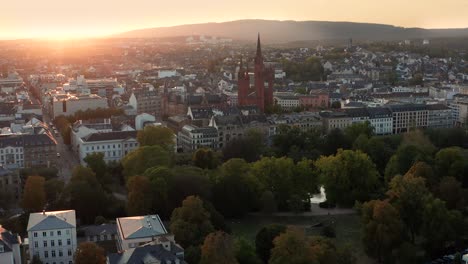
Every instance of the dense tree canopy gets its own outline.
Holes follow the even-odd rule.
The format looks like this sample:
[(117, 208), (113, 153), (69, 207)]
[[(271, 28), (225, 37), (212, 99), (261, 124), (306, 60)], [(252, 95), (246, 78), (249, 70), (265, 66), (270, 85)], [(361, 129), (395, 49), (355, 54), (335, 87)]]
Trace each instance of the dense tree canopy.
[(128, 177), (136, 175), (140, 175), (144, 173), (146, 169), (157, 166), (169, 166), (171, 163), (171, 154), (159, 146), (155, 145), (156, 146), (146, 146), (140, 147), (126, 155), (122, 161), (124, 171), (124, 175)]
[(353, 206), (355, 201), (366, 201), (379, 189), (379, 175), (374, 165), (367, 154), (360, 151), (344, 150), (339, 150), (337, 154), (326, 157), (322, 157), (315, 163), (320, 175), (321, 181), (324, 185), (327, 192), (327, 199), (333, 203), (337, 203), (344, 206)]
[(260, 259), (266, 264), (270, 258), (271, 254), (271, 249), (274, 247), (273, 240), (278, 236), (286, 231), (286, 226), (282, 225), (273, 224), (263, 227), (257, 234), (255, 240), (255, 244), (256, 252)]
[(29, 212), (38, 212), (43, 210), (46, 202), (46, 194), (44, 186), (45, 186), (45, 178), (38, 176), (29, 176), (26, 181), (24, 189), (23, 194), (21, 205), (23, 209)]
[(146, 177), (142, 176), (133, 176), (128, 180), (127, 185), (128, 192), (127, 211), (129, 216), (147, 215), (152, 213), (153, 201), (151, 181)]
[(138, 132), (137, 137), (138, 143), (139, 141), (140, 146), (159, 146), (164, 149), (168, 151), (174, 150), (175, 136), (172, 130), (166, 127), (160, 126), (145, 126), (143, 130)]
[(100, 247), (95, 243), (91, 242), (84, 242), (80, 244), (79, 245), (74, 256), (74, 263), (79, 264), (103, 264), (107, 263), (106, 256), (104, 249)]
[(200, 264), (224, 263), (229, 264), (239, 264), (235, 256), (235, 251), (233, 241), (231, 237), (227, 234), (221, 231), (216, 231), (218, 232), (211, 233), (207, 235), (201, 248), (201, 259)]

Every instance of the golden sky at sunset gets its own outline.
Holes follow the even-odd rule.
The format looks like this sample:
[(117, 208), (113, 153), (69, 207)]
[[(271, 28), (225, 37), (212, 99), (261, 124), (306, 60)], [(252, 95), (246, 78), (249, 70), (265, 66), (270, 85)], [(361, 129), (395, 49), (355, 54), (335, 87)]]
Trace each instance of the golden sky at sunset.
[(365, 22), (389, 24), (406, 27), (445, 28), (453, 28), (468, 27), (468, 0), (310, 0), (292, 0), (288, 1), (268, 0), (236, 0), (232, 1), (216, 0), (178, 0), (174, 1), (154, 0), (85, 0), (75, 1), (53, 0), (7, 0), (1, 2), (0, 29), (0, 39), (29, 38), (60, 38), (102, 36), (134, 29), (195, 23), (214, 22), (220, 22), (241, 19), (315, 20)]

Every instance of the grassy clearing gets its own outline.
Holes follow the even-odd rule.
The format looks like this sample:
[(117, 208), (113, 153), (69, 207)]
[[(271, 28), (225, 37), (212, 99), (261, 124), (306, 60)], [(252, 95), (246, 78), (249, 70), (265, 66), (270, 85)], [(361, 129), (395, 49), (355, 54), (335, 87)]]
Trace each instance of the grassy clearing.
[(365, 255), (361, 241), (361, 225), (359, 215), (351, 215), (314, 216), (255, 216), (249, 216), (239, 220), (234, 220), (229, 223), (235, 237), (244, 237), (254, 243), (256, 233), (264, 226), (275, 223), (302, 228), (305, 230), (308, 235), (320, 235), (322, 227), (311, 228), (311, 226), (317, 223), (321, 223), (325, 224), (332, 223), (335, 228), (336, 234), (336, 238), (334, 240), (338, 246), (342, 246), (347, 245), (352, 247), (358, 258), (358, 263), (374, 263)]

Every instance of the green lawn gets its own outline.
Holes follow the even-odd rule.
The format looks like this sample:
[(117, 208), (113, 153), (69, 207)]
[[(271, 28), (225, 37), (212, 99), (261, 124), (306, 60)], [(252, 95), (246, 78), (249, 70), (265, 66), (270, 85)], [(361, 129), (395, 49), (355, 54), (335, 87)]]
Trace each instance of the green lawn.
[(362, 247), (361, 236), (360, 219), (358, 215), (345, 215), (323, 216), (302, 216), (249, 216), (239, 220), (231, 220), (229, 224), (232, 230), (234, 236), (240, 237), (244, 237), (254, 242), (256, 234), (263, 226), (274, 223), (303, 228), (310, 235), (319, 235), (322, 228), (323, 227), (311, 228), (311, 225), (318, 223), (328, 224), (332, 222), (335, 227), (336, 237), (334, 240), (338, 246), (348, 245), (353, 248), (353, 250), (358, 258), (358, 263), (373, 263), (365, 254)]

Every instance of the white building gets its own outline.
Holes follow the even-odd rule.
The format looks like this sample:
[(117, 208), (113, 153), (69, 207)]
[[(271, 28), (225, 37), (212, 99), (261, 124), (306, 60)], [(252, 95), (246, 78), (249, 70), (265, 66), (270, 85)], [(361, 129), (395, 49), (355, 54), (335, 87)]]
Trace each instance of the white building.
[(108, 103), (106, 98), (101, 97), (97, 95), (87, 95), (75, 96), (66, 94), (68, 95), (62, 95), (53, 97), (52, 105), (52, 109), (53, 117), (57, 117), (61, 115), (66, 116), (74, 115), (77, 111), (94, 110), (100, 108), (105, 109), (103, 108), (108, 108)]
[(73, 256), (77, 247), (76, 223), (75, 210), (66, 210), (64, 211), (43, 212), (35, 213), (31, 213), (29, 219), (27, 228), (29, 243), (29, 250), (30, 260), (34, 256), (38, 256), (44, 264), (50, 264), (54, 263), (59, 264), (73, 264)]
[(164, 78), (168, 78), (177, 76), (177, 71), (175, 70), (159, 70), (158, 73), (158, 78), (160, 79)]
[(216, 149), (218, 145), (218, 130), (214, 127), (199, 127), (192, 125), (185, 125), (182, 129), (178, 134), (177, 142), (179, 148), (183, 150), (188, 152), (196, 150), (200, 148), (207, 148)]
[(174, 241), (172, 235), (169, 235), (162, 221), (158, 215), (148, 215), (144, 216), (139, 216), (116, 218), (117, 230), (117, 246), (119, 251), (127, 250), (154, 241), (163, 237), (167, 238), (170, 240)]
[(113, 132), (99, 133), (93, 133), (81, 138), (78, 138), (76, 142), (80, 164), (85, 165), (84, 159), (88, 154), (97, 153), (104, 153), (104, 161), (107, 163), (120, 161), (125, 155), (138, 148), (139, 144), (137, 140), (137, 131), (111, 131)]
[(280, 106), (284, 109), (293, 109), (299, 107), (300, 105), (299, 97), (298, 96), (290, 95), (275, 95), (274, 98), (275, 104)]
[(14, 234), (0, 226), (0, 263), (5, 264), (22, 264), (21, 255), (21, 251), (20, 247), (22, 243), (20, 236), (16, 234)]

